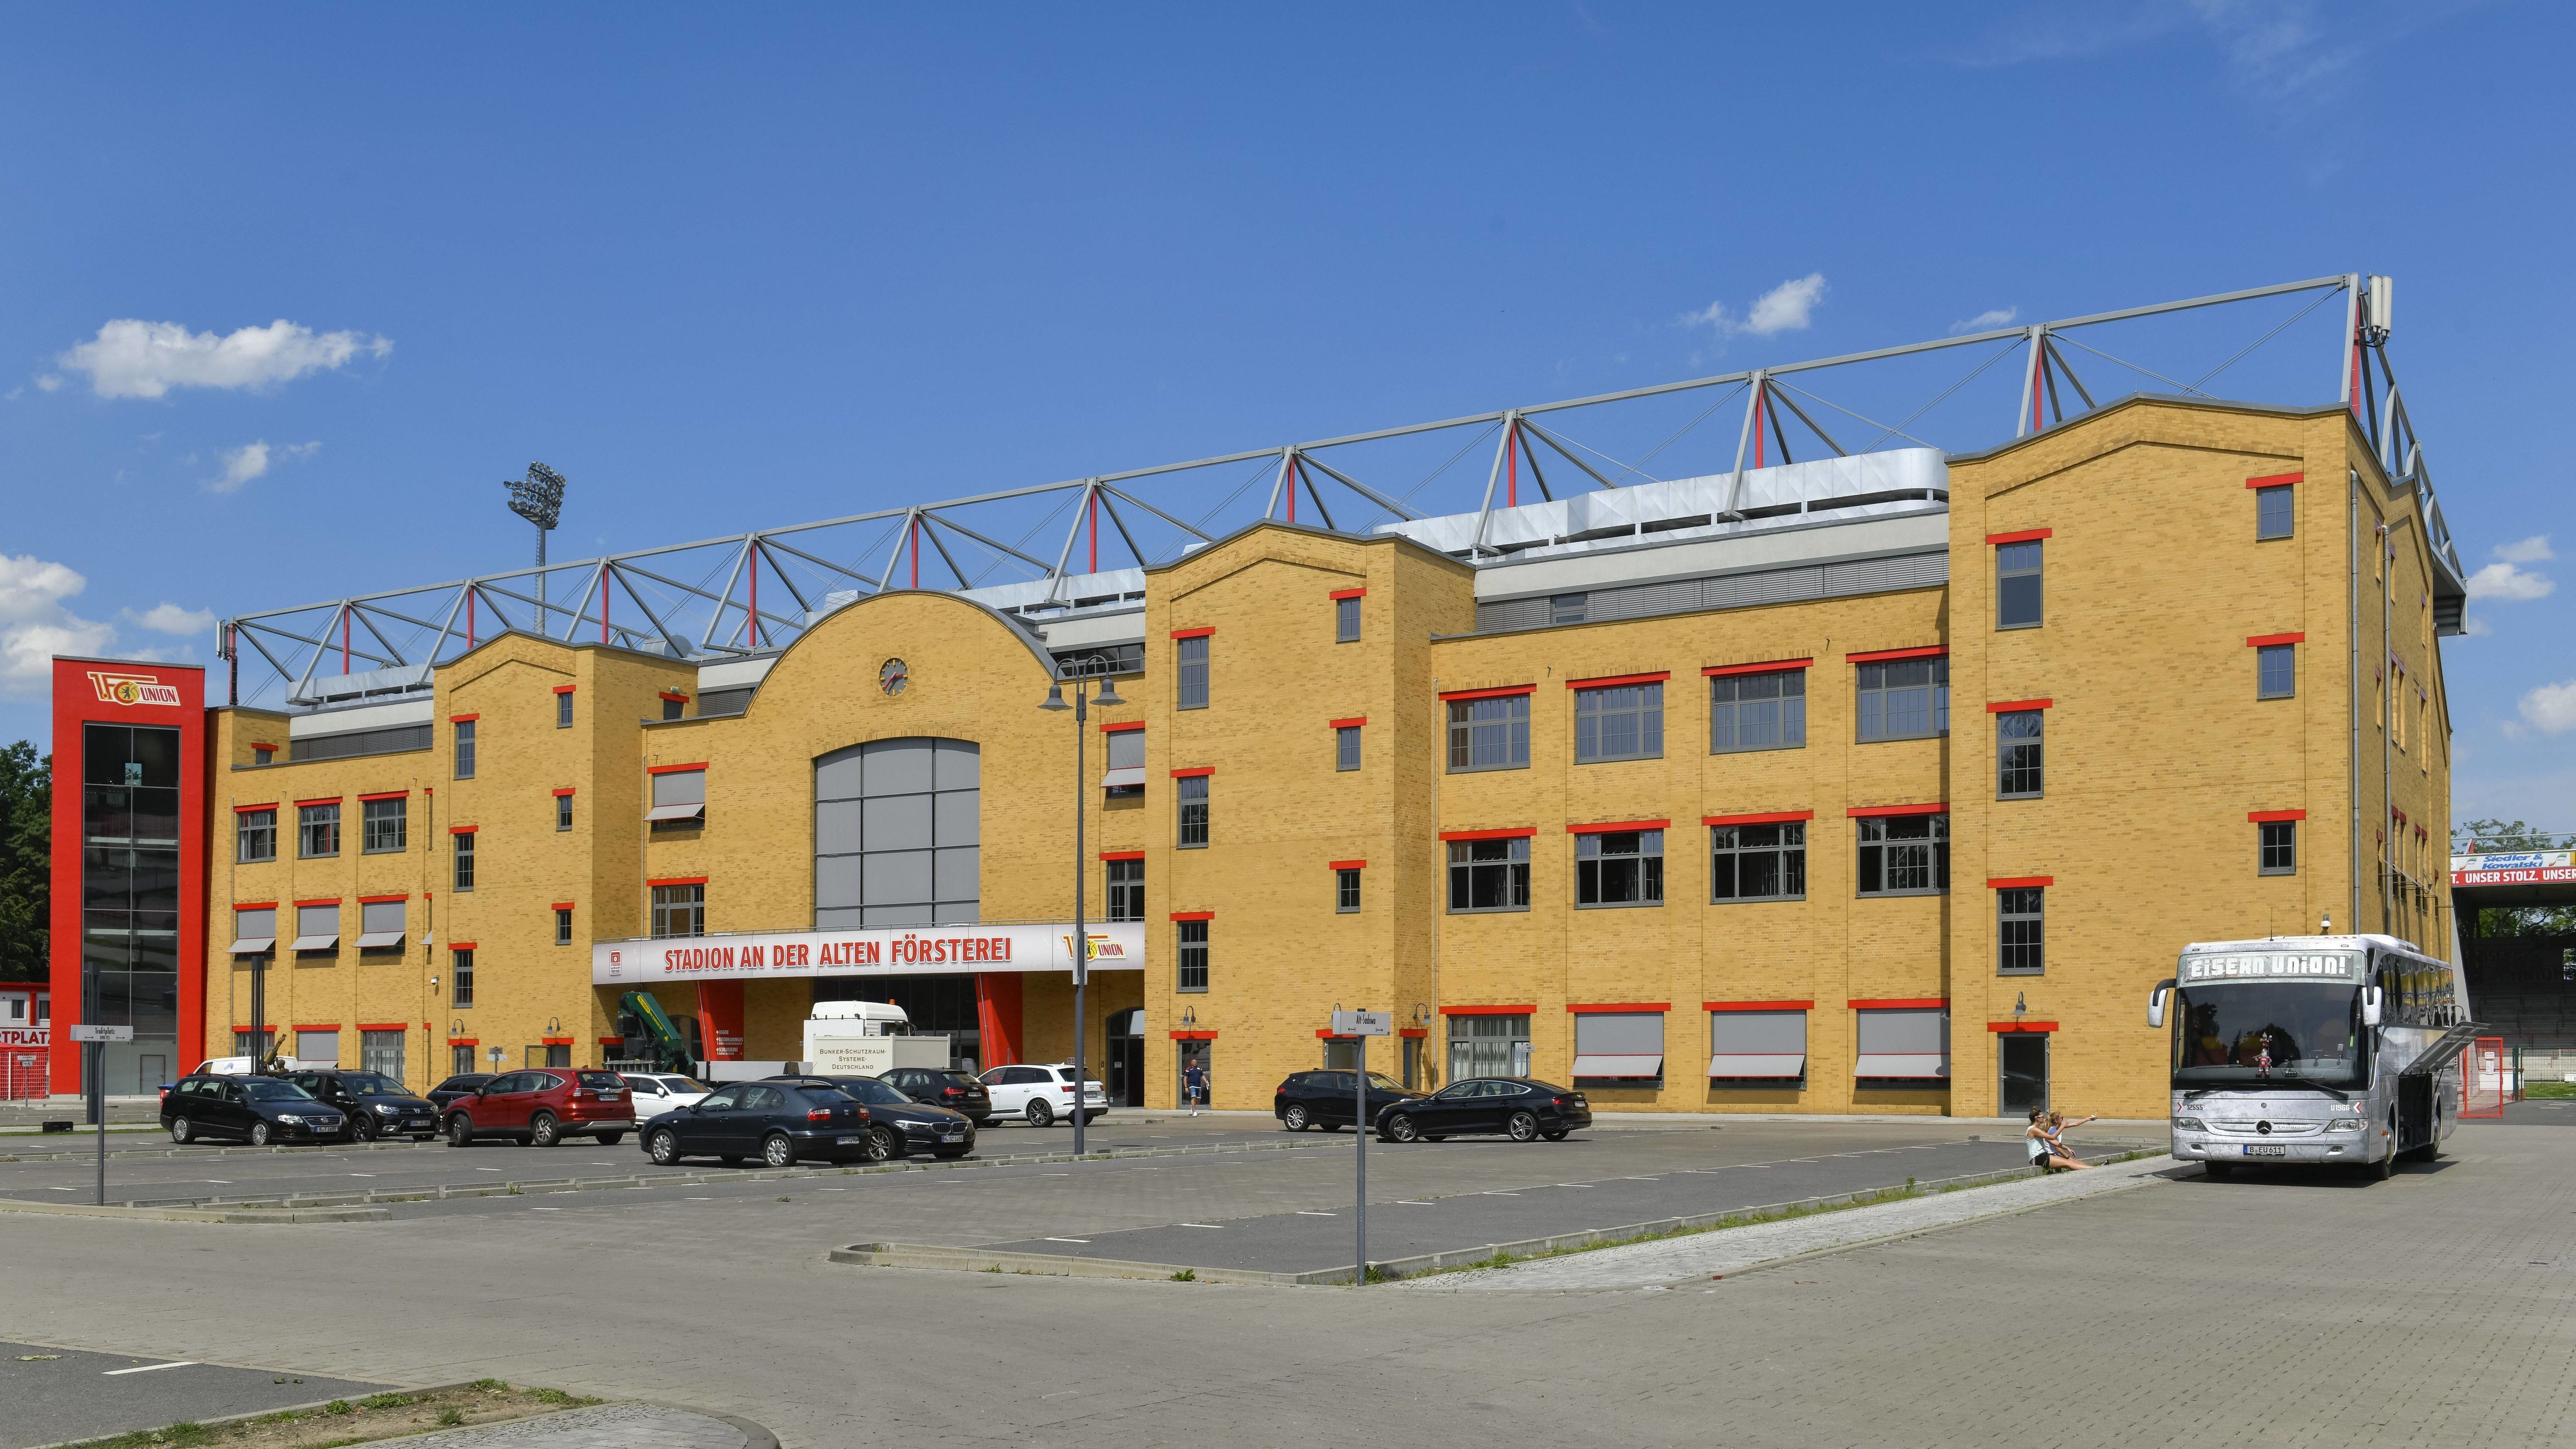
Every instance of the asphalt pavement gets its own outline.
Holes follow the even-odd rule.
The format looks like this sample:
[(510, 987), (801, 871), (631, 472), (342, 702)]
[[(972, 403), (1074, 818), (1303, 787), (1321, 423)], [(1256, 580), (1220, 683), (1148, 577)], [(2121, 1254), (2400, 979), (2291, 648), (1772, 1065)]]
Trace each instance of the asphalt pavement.
[[(18, 1449), (229, 1416), (360, 1397), (392, 1387), (384, 1383), (226, 1364), (100, 1353), (29, 1343), (0, 1342), (0, 1449)], [(245, 1302), (244, 1315), (264, 1310)]]

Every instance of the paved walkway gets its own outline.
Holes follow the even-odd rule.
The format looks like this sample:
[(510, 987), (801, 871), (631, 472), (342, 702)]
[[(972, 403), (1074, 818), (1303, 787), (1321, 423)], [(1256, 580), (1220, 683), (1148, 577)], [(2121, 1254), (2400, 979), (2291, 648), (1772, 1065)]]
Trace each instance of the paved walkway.
[(1732, 1273), (1802, 1255), (1892, 1239), (2061, 1202), (2160, 1183), (2177, 1165), (2168, 1155), (2103, 1167), (1764, 1224), (1589, 1251), (1501, 1267), (1427, 1276), (1395, 1285), (1408, 1290), (1568, 1290), (1637, 1288)]
[(413, 1449), (774, 1449), (778, 1441), (764, 1431), (748, 1431), (735, 1422), (702, 1413), (643, 1403), (623, 1403), (597, 1406), (534, 1418), (429, 1433), (385, 1442)]

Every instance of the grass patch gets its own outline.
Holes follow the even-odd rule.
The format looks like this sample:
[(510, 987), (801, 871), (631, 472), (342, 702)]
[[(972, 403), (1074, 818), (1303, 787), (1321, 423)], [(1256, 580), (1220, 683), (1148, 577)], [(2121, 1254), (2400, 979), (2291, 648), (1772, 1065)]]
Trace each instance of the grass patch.
[(2527, 1098), (2538, 1099), (2576, 1099), (2576, 1082), (2526, 1080), (2522, 1089), (2522, 1095)]
[(1175, 1282), (1193, 1282), (1197, 1281), (1194, 1269), (1182, 1269), (1169, 1275), (1169, 1280)]
[(465, 1387), (421, 1393), (383, 1392), (353, 1400), (336, 1399), (315, 1408), (272, 1412), (232, 1423), (210, 1425), (192, 1421), (83, 1442), (83, 1449), (333, 1449), (382, 1441), (435, 1429), (501, 1422), (602, 1402), (551, 1388), (516, 1388), (496, 1379), (483, 1379)]

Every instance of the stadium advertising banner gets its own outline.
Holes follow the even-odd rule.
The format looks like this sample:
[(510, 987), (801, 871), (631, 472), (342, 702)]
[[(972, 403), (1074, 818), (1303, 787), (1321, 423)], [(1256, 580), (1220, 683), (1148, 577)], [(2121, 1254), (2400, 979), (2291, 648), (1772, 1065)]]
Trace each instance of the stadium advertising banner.
[[(888, 928), (874, 930), (754, 933), (688, 938), (655, 938), (596, 943), (592, 949), (595, 986), (789, 978), (1007, 972), (1071, 971), (1072, 926), (1067, 922)], [(1142, 970), (1145, 933), (1141, 922), (1114, 922), (1089, 926), (1092, 970)]]
[(2451, 857), (2452, 880), (2455, 887), (2530, 884), (2576, 883), (2576, 852), (2560, 851), (2458, 855)]

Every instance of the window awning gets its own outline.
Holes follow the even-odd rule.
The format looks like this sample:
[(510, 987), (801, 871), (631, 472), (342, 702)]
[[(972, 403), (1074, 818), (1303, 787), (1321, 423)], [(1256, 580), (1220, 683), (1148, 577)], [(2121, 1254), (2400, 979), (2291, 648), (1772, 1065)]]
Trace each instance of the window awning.
[(275, 944), (275, 937), (244, 937), (233, 942), (228, 953), (236, 956), (266, 954), (272, 950)]
[(357, 939), (356, 944), (359, 949), (382, 949), (402, 946), (406, 932), (397, 930), (385, 932), (364, 932)]
[(1855, 1076), (1865, 1078), (1910, 1079), (1945, 1079), (1948, 1074), (1948, 1058), (1942, 1054), (1919, 1054), (1899, 1053), (1865, 1054), (1856, 1057)]
[(1571, 1075), (1578, 1078), (1655, 1078), (1662, 1074), (1662, 1055), (1579, 1055), (1574, 1060)]
[(336, 933), (319, 935), (306, 935), (295, 938), (290, 949), (297, 952), (336, 949), (339, 937)]
[(653, 822), (702, 818), (705, 810), (704, 802), (680, 803), (652, 806), (648, 812), (647, 819)]
[(1143, 766), (1122, 766), (1108, 769), (1101, 780), (1101, 785), (1105, 788), (1141, 786), (1146, 778)]
[(1711, 1056), (1707, 1075), (1713, 1078), (1798, 1078), (1804, 1074), (1805, 1055), (1801, 1054), (1738, 1054), (1721, 1053)]

